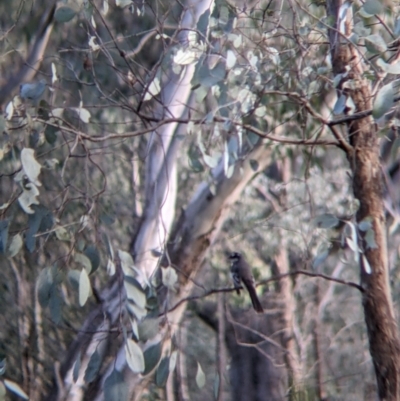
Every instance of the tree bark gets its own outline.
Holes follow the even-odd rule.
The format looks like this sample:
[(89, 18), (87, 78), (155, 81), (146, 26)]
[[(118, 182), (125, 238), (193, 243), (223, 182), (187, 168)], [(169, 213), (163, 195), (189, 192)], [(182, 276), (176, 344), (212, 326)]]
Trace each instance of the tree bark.
[[(365, 232), (358, 230), (360, 253), (361, 284), (364, 289), (363, 304), (371, 354), (376, 375), (380, 400), (398, 400), (400, 396), (399, 386), (400, 376), (400, 346), (396, 321), (392, 301), (388, 276), (389, 270), (387, 254), (386, 231), (382, 192), (383, 188), (382, 173), (378, 146), (377, 127), (371, 116), (347, 122), (349, 148), (347, 154), (353, 176), (353, 189), (355, 198), (359, 201), (359, 209), (356, 216), (357, 223), (367, 218), (371, 220), (376, 247), (369, 246), (365, 239)], [(343, 74), (337, 91), (351, 97), (358, 113), (372, 108), (372, 97), (370, 83), (364, 76), (363, 61), (357, 48), (347, 39), (352, 32), (352, 8), (342, 0), (327, 0), (328, 18), (332, 16), (335, 23), (329, 34), (333, 71), (334, 75)], [(351, 80), (351, 85), (344, 84)]]

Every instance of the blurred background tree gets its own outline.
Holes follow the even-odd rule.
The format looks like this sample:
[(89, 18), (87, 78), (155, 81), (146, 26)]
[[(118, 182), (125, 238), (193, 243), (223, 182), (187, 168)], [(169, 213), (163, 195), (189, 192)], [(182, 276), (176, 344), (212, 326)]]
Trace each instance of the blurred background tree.
[[(373, 399), (396, 399), (399, 376), (396, 304), (398, 300), (398, 156), (396, 84), (399, 25), (398, 6), (370, 0), (364, 3), (289, 1), (198, 1), (177, 2), (111, 0), (42, 1), (0, 2), (1, 38), (0, 124), (3, 133), (0, 144), (0, 249), (1, 367), (0, 398), (42, 400), (135, 400), (146, 399), (192, 400)], [(236, 296), (230, 282), (226, 252), (242, 252), (252, 267), (265, 314), (255, 315), (247, 295)], [(370, 180), (361, 167), (369, 163)], [(393, 373), (383, 380), (385, 369)]]

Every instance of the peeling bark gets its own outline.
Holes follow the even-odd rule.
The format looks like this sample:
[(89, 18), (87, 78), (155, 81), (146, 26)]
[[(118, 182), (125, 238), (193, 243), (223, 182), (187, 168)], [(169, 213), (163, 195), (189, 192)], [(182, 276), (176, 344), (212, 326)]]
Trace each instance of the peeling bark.
[[(355, 198), (359, 200), (360, 204), (356, 217), (357, 223), (366, 218), (371, 219), (376, 248), (369, 248), (364, 237), (365, 233), (359, 231), (361, 283), (365, 290), (363, 294), (363, 304), (371, 354), (377, 379), (379, 396), (381, 400), (396, 400), (400, 398), (399, 382), (400, 378), (400, 345), (398, 335), (398, 331), (393, 308), (388, 275), (389, 271), (387, 254), (386, 229), (382, 195), (383, 189), (383, 180), (378, 146), (377, 127), (370, 115), (347, 123), (348, 141), (352, 147), (347, 154), (353, 176), (353, 189)], [(352, 26), (352, 16), (351, 7), (347, 10), (344, 24), (339, 24), (339, 9), (344, 10), (344, 2), (340, 0), (327, 1), (328, 17), (334, 17), (335, 25), (329, 34), (333, 69), (334, 75), (342, 73), (348, 68), (348, 74), (343, 78), (337, 90), (351, 97), (358, 113), (372, 108), (372, 95), (369, 81), (363, 77), (363, 62), (355, 46), (346, 39), (350, 35)], [(352, 85), (345, 85), (351, 79)]]

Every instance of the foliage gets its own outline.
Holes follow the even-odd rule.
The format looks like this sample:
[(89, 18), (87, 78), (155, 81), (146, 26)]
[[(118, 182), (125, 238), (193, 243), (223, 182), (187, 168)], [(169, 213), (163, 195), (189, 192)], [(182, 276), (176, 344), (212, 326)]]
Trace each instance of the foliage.
[[(175, 367), (177, 344), (162, 348), (157, 317), (164, 306), (156, 292), (161, 284), (173, 294), (179, 284), (179, 271), (170, 265), (148, 277), (136, 265), (131, 253), (143, 210), (147, 183), (146, 166), (152, 132), (172, 122), (179, 122), (178, 193), (176, 208), (187, 206), (195, 187), (204, 180), (215, 194), (217, 182), (215, 171), (222, 169), (226, 178), (231, 178), (236, 169), (261, 142), (272, 151), (271, 168), (260, 171), (258, 159), (249, 161), (256, 177), (244, 191), (225, 224), (219, 242), (212, 247), (213, 272), (203, 284), (211, 287), (227, 282), (225, 263), (221, 256), (224, 249), (242, 249), (254, 266), (257, 281), (273, 278), (274, 257), (282, 248), (290, 250), (294, 268), (357, 282), (356, 268), (361, 258), (369, 275), (368, 261), (357, 243), (364, 237), (369, 248), (376, 246), (370, 221), (356, 222), (355, 217), (359, 205), (352, 195), (350, 170), (342, 150), (343, 133), (335, 131), (329, 123), (345, 116), (358, 116), (352, 99), (345, 90), (336, 94), (338, 83), (348, 72), (332, 77), (327, 44), (329, 23), (318, 3), (298, 2), (262, 2), (250, 7), (217, 0), (214, 10), (207, 9), (182, 42), (179, 27), (180, 3), (105, 1), (67, 1), (56, 6), (53, 28), (46, 53), (34, 82), (25, 83), (8, 98), (0, 122), (3, 136), (0, 142), (0, 249), (3, 263), (0, 278), (4, 290), (0, 294), (2, 332), (0, 339), (2, 357), (7, 357), (8, 375), (15, 381), (1, 381), (6, 388), (21, 396), (28, 381), (20, 354), (39, 361), (33, 376), (44, 373), (43, 388), (49, 385), (54, 360), (59, 360), (90, 310), (102, 304), (101, 289), (117, 277), (124, 286), (123, 305), (117, 329), (119, 343), (124, 345), (127, 362), (133, 373), (154, 374), (156, 384), (162, 387)], [(301, 356), (304, 381), (312, 382), (315, 371), (314, 345), (310, 340), (315, 315), (320, 319), (326, 349), (328, 392), (338, 398), (345, 392), (361, 399), (360, 380), (373, 381), (359, 294), (353, 288), (297, 276), (294, 285), (298, 314), (294, 323)], [(363, 4), (354, 3), (354, 36), (347, 38), (361, 52), (371, 84), (376, 85), (372, 113), (383, 138), (397, 133), (398, 121), (396, 108), (398, 63), (390, 62), (399, 32), (396, 6), (384, 6), (376, 0), (369, 0)], [(7, 27), (1, 42), (2, 76), (12, 76), (12, 65), (20, 65), (19, 54), (28, 53), (39, 22), (33, 16), (46, 9), (39, 1), (32, 14), (24, 1), (19, 5), (0, 5), (1, 25)], [(168, 86), (170, 76), (183, 76), (190, 66), (194, 68), (191, 89), (190, 111), (178, 117), (168, 110), (163, 90)], [(128, 389), (122, 371), (116, 366), (104, 382), (105, 395), (116, 400), (127, 399)], [(98, 379), (105, 355), (101, 338), (98, 349), (92, 349), (83, 379), (88, 384)], [(212, 385), (205, 379), (211, 368), (198, 362), (189, 368), (199, 389)], [(389, 255), (396, 266), (397, 207), (393, 207)], [(386, 159), (388, 173), (398, 151), (394, 148), (392, 157)], [(271, 282), (261, 292), (280, 293)], [(36, 339), (35, 345), (29, 343), (28, 325)], [(162, 256), (165, 249), (152, 249), (153, 256)], [(345, 84), (351, 89), (356, 83), (352, 77)], [(246, 307), (247, 300), (229, 301)], [(398, 298), (397, 284), (393, 282), (394, 298)], [(398, 203), (397, 193), (387, 202)], [(78, 372), (81, 358), (75, 361)]]

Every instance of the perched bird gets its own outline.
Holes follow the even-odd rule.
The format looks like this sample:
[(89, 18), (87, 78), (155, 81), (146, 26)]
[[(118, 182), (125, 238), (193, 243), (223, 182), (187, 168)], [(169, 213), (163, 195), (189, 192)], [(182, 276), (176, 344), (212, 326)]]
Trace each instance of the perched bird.
[(20, 95), (22, 99), (27, 99), (36, 101), (37, 100), (43, 95), (46, 85), (46, 80), (44, 79), (40, 79), (42, 80), (36, 82), (30, 83), (25, 83), (20, 85)]
[(238, 294), (240, 294), (241, 283), (243, 283), (247, 290), (250, 296), (254, 310), (258, 313), (263, 313), (263, 308), (257, 295), (255, 287), (254, 280), (250, 267), (244, 258), (240, 253), (233, 252), (228, 257), (231, 264), (230, 268), (235, 288)]

